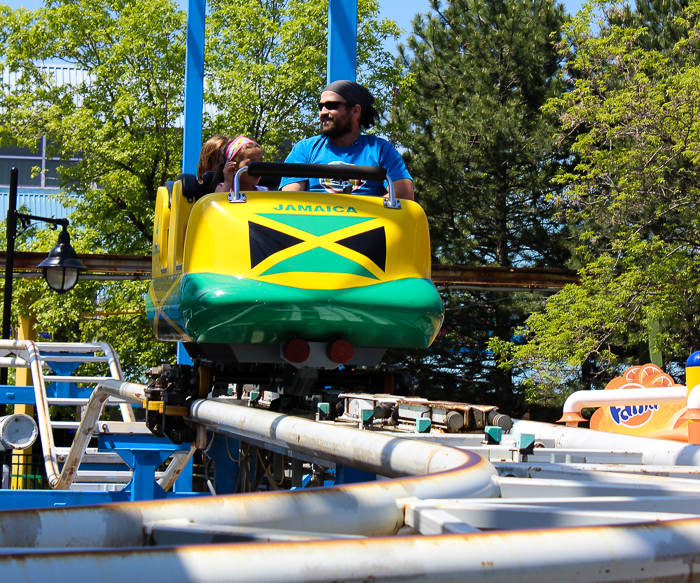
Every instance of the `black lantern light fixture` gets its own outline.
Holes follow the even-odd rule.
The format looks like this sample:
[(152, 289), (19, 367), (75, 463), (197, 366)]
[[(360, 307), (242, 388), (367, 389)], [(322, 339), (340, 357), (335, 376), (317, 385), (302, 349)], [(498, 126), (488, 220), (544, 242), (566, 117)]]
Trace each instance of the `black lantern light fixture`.
[(76, 253), (70, 244), (70, 237), (67, 229), (68, 221), (64, 220), (66, 222), (61, 222), (62, 230), (59, 236), (57, 245), (51, 251), (46, 259), (37, 266), (43, 268), (44, 277), (50, 287), (60, 294), (67, 292), (75, 286), (79, 278), (79, 273), (87, 269), (78, 258)]

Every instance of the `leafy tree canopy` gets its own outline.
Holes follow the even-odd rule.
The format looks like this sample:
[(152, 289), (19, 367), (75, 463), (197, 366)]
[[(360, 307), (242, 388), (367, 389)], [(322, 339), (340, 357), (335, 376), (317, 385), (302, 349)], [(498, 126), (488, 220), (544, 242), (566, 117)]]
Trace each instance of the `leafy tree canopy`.
[[(0, 93), (0, 141), (33, 147), (42, 136), (47, 136), (49, 154), (67, 160), (76, 155), (82, 157), (79, 162), (62, 166), (61, 185), (66, 193), (62, 199), (69, 206), (76, 205), (72, 222), (89, 227), (85, 234), (94, 248), (123, 253), (147, 253), (151, 244), (155, 197), (158, 187), (176, 174), (181, 166), (181, 132), (177, 127), (182, 110), (185, 14), (170, 0), (53, 0), (38, 10), (0, 8), (0, 51), (5, 57), (5, 67), (18, 75), (11, 92), (7, 86)], [(48, 62), (77, 67), (69, 82), (57, 82)]]
[[(540, 110), (547, 100), (565, 91), (560, 74), (563, 58), (554, 47), (564, 22), (563, 7), (549, 0), (449, 0), (445, 5), (435, 0), (431, 5), (434, 13), (414, 19), (414, 31), (401, 53), (409, 72), (394, 111), (397, 138), (408, 150), (404, 156), (416, 186), (416, 196), (430, 218), (432, 254), (437, 262), (479, 265), (561, 267), (568, 258), (564, 226), (556, 219), (555, 201), (563, 187), (551, 180), (569, 155), (552, 137), (557, 133), (556, 115)], [(420, 380), (420, 392), (434, 391), (434, 396), (497, 404), (513, 412), (522, 406), (516, 377), (511, 371), (499, 370), (486, 344), (493, 335), (508, 339), (538, 302), (538, 297), (490, 292), (453, 291), (445, 294), (446, 320), (442, 336), (426, 354), (415, 354), (409, 363)]]
[[(685, 32), (668, 53), (646, 48), (646, 27), (634, 28), (611, 23), (625, 8), (615, 2), (593, 1), (566, 27), (565, 50), (574, 57), (570, 64), (576, 83), (570, 94), (550, 100), (545, 111), (558, 114), (564, 134), (577, 136), (571, 150), (579, 157), (575, 169), (562, 172), (557, 180), (566, 187), (556, 199), (579, 234), (577, 257), (583, 266), (581, 286), (570, 286), (551, 298), (544, 309), (527, 320), (528, 344), (517, 347), (494, 340), (492, 348), (508, 356), (506, 366), (526, 366), (531, 399), (557, 401), (574, 388), (600, 387), (614, 372), (616, 367), (648, 360), (647, 337), (657, 321), (662, 331), (655, 336), (653, 348), (661, 350), (667, 363), (680, 369), (688, 355), (700, 346), (698, 281), (699, 223), (698, 205), (700, 136), (696, 112), (700, 98), (699, 32), (697, 21), (700, 5), (696, 1), (673, 23)], [(596, 10), (602, 21), (593, 23)]]
[[(290, 144), (318, 132), (316, 106), (321, 90), (326, 85), (326, 60), (328, 0), (267, 0), (260, 2), (245, 0), (213, 0), (209, 4), (210, 14), (207, 19), (207, 38), (206, 65), (207, 85), (206, 100), (214, 106), (205, 123), (211, 133), (244, 134), (264, 144), (267, 158), (278, 158)], [(377, 110), (381, 112), (387, 108), (393, 87), (399, 83), (401, 70), (395, 59), (383, 46), (384, 41), (397, 39), (400, 31), (392, 20), (378, 20), (379, 0), (358, 0), (358, 81), (366, 85), (375, 94)]]
[(553, 45), (564, 20), (563, 8), (548, 0), (519, 2), (506, 0), (451, 0), (444, 9), (438, 1), (433, 2), (434, 17), (417, 17), (407, 50), (401, 50), (409, 70), (409, 85), (400, 95), (396, 115), (399, 126), (397, 137), (408, 149), (406, 156), (420, 199), (430, 218), (434, 255), (440, 262), (510, 265), (553, 265), (565, 261), (566, 253), (549, 235), (561, 229), (552, 219), (553, 210), (545, 195), (560, 188), (550, 182), (563, 157), (552, 138), (557, 118), (539, 111), (548, 98), (556, 95), (563, 89), (558, 73), (562, 59)]

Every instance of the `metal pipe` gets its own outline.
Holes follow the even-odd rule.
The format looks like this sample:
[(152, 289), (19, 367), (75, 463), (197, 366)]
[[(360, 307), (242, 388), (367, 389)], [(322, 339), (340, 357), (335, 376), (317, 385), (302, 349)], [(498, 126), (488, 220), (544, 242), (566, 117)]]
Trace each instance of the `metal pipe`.
[[(16, 351), (20, 350), (27, 354), (26, 360), (29, 364), (34, 392), (39, 434), (41, 438), (41, 444), (48, 484), (52, 488), (57, 488), (61, 478), (61, 472), (59, 472), (49, 410), (49, 405), (45, 390), (45, 384), (40, 353), (36, 343), (28, 340), (21, 340), (15, 341), (1, 340), (0, 348)], [(62, 471), (66, 471), (67, 463)]]
[(190, 449), (186, 452), (175, 452), (173, 455), (173, 460), (171, 461), (162, 477), (157, 480), (157, 482), (165, 492), (171, 489), (180, 475), (182, 471), (192, 458), (197, 449), (196, 444), (191, 444)]
[(401, 204), (396, 200), (393, 182), (389, 176), (387, 175), (386, 179), (389, 187), (389, 198), (384, 200), (384, 206), (387, 208), (401, 208)]
[(281, 415), (267, 411), (238, 406), (214, 399), (196, 401), (191, 408), (189, 418), (193, 421), (216, 431), (254, 439), (291, 449), (300, 453), (391, 478), (431, 474), (460, 466), (466, 462), (459, 451), (452, 448), (363, 431), (348, 426), (330, 425), (298, 417)]
[[(6, 220), (6, 249), (4, 287), (3, 313), (2, 326), (2, 339), (10, 339), (11, 327), (12, 297), (14, 263), (15, 245), (17, 233), (17, 215), (18, 169), (13, 167), (10, 172), (10, 180), (8, 196), (8, 208)], [(7, 385), (8, 379), (8, 370), (5, 368), (0, 368), (0, 385)]]
[[(118, 380), (123, 380), (123, 373), (121, 369), (117, 355), (113, 348), (109, 343), (103, 342), (99, 342), (98, 344), (107, 359), (111, 375)], [(135, 419), (132, 407), (127, 403), (123, 403), (119, 405), (123, 422), (135, 422)]]
[(41, 552), (28, 548), (15, 555), (0, 555), (0, 570), (9, 581), (51, 581), (55, 583), (98, 580), (102, 583), (122, 583), (127, 572), (136, 580), (151, 583), (191, 582), (204, 583), (279, 583), (347, 581), (367, 581), (427, 583), (462, 583), (467, 580), (492, 583), (557, 583), (564, 581), (571, 583), (689, 581), (697, 579), (697, 562), (700, 558), (700, 519), (627, 526), (568, 528), (459, 535), (414, 536), (365, 540), (333, 540), (263, 544), (227, 544), (97, 551)]
[(23, 414), (15, 414), (1, 417), (0, 418), (0, 451), (9, 450), (22, 450), (31, 447), (35, 441), (38, 434), (37, 426), (35, 422), (30, 416)]
[(654, 465), (669, 466), (673, 465), (692, 466), (700, 466), (700, 446), (686, 443), (667, 440), (660, 440), (643, 437), (598, 431), (524, 420), (514, 420), (514, 425), (510, 432), (512, 434), (535, 434), (537, 439), (552, 439), (557, 447), (568, 449), (582, 449), (608, 451), (629, 451), (638, 452), (641, 456), (641, 464), (646, 465)]
[[(134, 422), (134, 417), (129, 402), (141, 404), (145, 398), (144, 386), (119, 380), (95, 378), (100, 381), (87, 403), (83, 418), (80, 423), (62, 470), (59, 472), (49, 410), (49, 401), (45, 392), (45, 379), (50, 378), (58, 379), (63, 377), (44, 377), (39, 347), (47, 352), (64, 351), (90, 352), (100, 350), (104, 352), (108, 359), (111, 375), (121, 377), (122, 373), (114, 350), (106, 342), (80, 346), (67, 343), (37, 343), (27, 340), (20, 341), (0, 341), (0, 348), (15, 351), (23, 351), (29, 356), (21, 361), (28, 364), (31, 372), (35, 398), (39, 432), (48, 483), (52, 489), (68, 489), (79, 467), (102, 410), (105, 401), (112, 395), (128, 402), (119, 404), (126, 422)], [(176, 455), (164, 476), (157, 482), (166, 490), (170, 488), (185, 467), (194, 452), (192, 448), (187, 455)]]
[[(88, 399), (84, 398), (68, 398), (52, 397), (47, 399), (50, 405), (81, 407), (87, 404)], [(118, 406), (122, 401), (119, 399), (115, 398), (105, 405)]]
[(34, 389), (37, 422), (46, 472), (47, 480), (52, 488), (59, 478), (59, 472), (56, 456), (48, 402), (45, 390), (45, 385), (40, 354), (35, 343), (28, 340), (12, 341), (8, 343), (2, 342), (2, 348), (8, 348), (16, 350), (23, 350), (27, 353), (32, 382)]
[(24, 359), (15, 357), (0, 357), (0, 367), (7, 368), (29, 368), (29, 365)]
[[(69, 356), (57, 354), (52, 354), (49, 360), (53, 363), (58, 362), (75, 362), (76, 359), (75, 356), (69, 355)], [(107, 363), (108, 361), (107, 357), (101, 356), (94, 356), (90, 357), (86, 356), (82, 356), (79, 360), (83, 363), (91, 362), (100, 363)], [(47, 364), (45, 368), (49, 366)]]
[(689, 390), (687, 397), (687, 410), (695, 410), (700, 409), (700, 385), (697, 385)]
[(241, 202), (245, 202), (245, 196), (241, 194), (240, 189), (240, 178), (241, 174), (248, 171), (248, 166), (241, 168), (236, 172), (234, 178), (233, 191), (233, 195), (229, 194), (228, 198), (228, 202), (232, 202), (236, 203)]
[(151, 544), (150, 526), (173, 520), (200, 524), (268, 527), (287, 530), (377, 536), (394, 535), (404, 524), (404, 511), (400, 499), (410, 497), (433, 498), (498, 497), (500, 493), (496, 469), (477, 454), (445, 446), (414, 441), (311, 421), (221, 402), (199, 400), (192, 406), (191, 419), (199, 423), (205, 423), (221, 431), (260, 437), (271, 443), (284, 443), (288, 449), (300, 453), (313, 452), (320, 457), (345, 462), (352, 466), (389, 475), (428, 474), (387, 481), (378, 481), (311, 490), (303, 490), (113, 504), (90, 507), (21, 510), (2, 513), (0, 547), (59, 548), (65, 547), (92, 548), (141, 546)]
[(568, 397), (563, 408), (563, 413), (579, 413), (583, 408), (622, 405), (681, 404), (685, 404), (688, 397), (686, 386), (676, 386), (632, 389), (592, 390), (577, 391)]
[[(58, 383), (75, 382), (76, 377), (69, 375), (44, 375), (44, 380), (50, 384), (53, 383)], [(82, 376), (78, 378), (80, 382), (91, 383), (99, 383), (103, 381), (112, 379), (112, 377), (98, 376), (90, 377), (86, 376)]]
[[(468, 580), (487, 580), (491, 582), (511, 582), (515, 575), (521, 583), (628, 581), (690, 580), (696, 575), (693, 565), (700, 559), (700, 519), (630, 526), (573, 528), (466, 535), (452, 535), (295, 543), (218, 545), (136, 550), (41, 552), (36, 546), (79, 546), (112, 536), (110, 542), (123, 547), (139, 541), (136, 532), (144, 527), (147, 536), (168, 523), (147, 520), (165, 509), (174, 510), (197, 506), (203, 513), (161, 513), (161, 520), (173, 523), (230, 524), (230, 505), (240, 500), (239, 516), (246, 517), (247, 509), (258, 515), (261, 505), (270, 506), (266, 525), (281, 529), (278, 501), (288, 501), (302, 520), (306, 499), (313, 499), (318, 507), (339, 525), (344, 525), (343, 505), (355, 504), (355, 512), (364, 514), (363, 494), (372, 488), (381, 496), (382, 490), (425, 478), (411, 479), (294, 493), (246, 495), (180, 502), (140, 503), (105, 507), (8, 512), (3, 514), (2, 543), (25, 547), (14, 556), (8, 552), (0, 558), (0, 569), (14, 579), (32, 581), (73, 581), (77, 572), (87, 581), (99, 576), (101, 583), (121, 582), (125, 570), (147, 576), (149, 583), (180, 581), (211, 582), (368, 580), (372, 578), (388, 582), (404, 580), (447, 583)], [(535, 433), (538, 438), (555, 438), (574, 447), (590, 446), (593, 442), (605, 449), (604, 434), (532, 422), (515, 422), (514, 431)], [(294, 436), (294, 430), (284, 417), (253, 409), (242, 409), (254, 422), (239, 429), (259, 435), (266, 422), (271, 438), (282, 444)], [(612, 435), (619, 448), (655, 446), (655, 440), (633, 438), (620, 445), (621, 435)], [(207, 416), (212, 424), (223, 412), (197, 404), (202, 421)], [(678, 452), (697, 452), (699, 447), (680, 444)], [(323, 451), (335, 447), (333, 442), (318, 444)], [(446, 472), (429, 479), (442, 479), (455, 472)], [(308, 525), (299, 519), (297, 531)], [(389, 457), (396, 450), (387, 448)], [(330, 434), (334, 426), (326, 426)]]
[[(104, 389), (98, 396), (102, 397), (97, 410), (91, 412), (89, 419), (94, 418), (91, 426), (86, 425), (87, 412), (75, 437), (80, 443), (76, 449), (75, 441), (68, 456), (72, 464), (78, 458), (78, 465), (67, 471), (69, 464), (65, 464), (62, 472), (59, 472), (49, 410), (49, 401), (46, 395), (42, 361), (40, 350), (47, 352), (67, 351), (84, 352), (104, 351), (110, 361), (110, 370), (113, 375), (122, 375), (115, 352), (105, 343), (99, 343), (83, 345), (68, 343), (38, 343), (28, 340), (0, 340), (0, 349), (25, 352), (26, 357), (20, 360), (26, 363), (30, 369), (35, 399), (39, 433), (48, 483), (54, 489), (67, 489), (73, 478), (93, 430), (93, 426), (99, 418), (103, 403), (110, 395), (106, 390), (110, 387), (129, 385), (120, 380), (116, 381), (104, 380), (98, 386)], [(134, 399), (130, 393), (124, 400), (141, 403), (143, 399)], [(130, 417), (133, 423), (133, 415), (128, 404), (124, 403), (119, 405), (129, 407)], [(89, 408), (91, 399), (96, 396), (94, 392), (87, 404)], [(115, 389), (114, 396), (120, 396), (119, 391)], [(142, 393), (142, 385), (132, 385), (139, 388)]]
[[(50, 481), (52, 488), (59, 490), (69, 488), (79, 468), (90, 440), (94, 432), (105, 402), (111, 397), (116, 397), (132, 403), (141, 404), (145, 399), (145, 386), (143, 385), (110, 379), (106, 379), (97, 385), (86, 405), (83, 417), (78, 427), (62, 470), (59, 476)], [(170, 489), (195, 452), (193, 445), (188, 452), (177, 454), (162, 477), (157, 481), (165, 491)]]
[(51, 487), (58, 490), (67, 489), (73, 481), (94, 431), (105, 401), (112, 395), (128, 401), (141, 404), (145, 399), (145, 386), (133, 383), (129, 383), (117, 380), (104, 380), (94, 390), (84, 410), (84, 414), (76, 433), (63, 467), (60, 476), (51, 476), (49, 480)]
[(97, 342), (99, 343), (81, 343), (59, 342), (35, 342), (40, 351), (45, 352), (64, 352), (85, 353), (103, 350), (103, 346), (107, 343)]

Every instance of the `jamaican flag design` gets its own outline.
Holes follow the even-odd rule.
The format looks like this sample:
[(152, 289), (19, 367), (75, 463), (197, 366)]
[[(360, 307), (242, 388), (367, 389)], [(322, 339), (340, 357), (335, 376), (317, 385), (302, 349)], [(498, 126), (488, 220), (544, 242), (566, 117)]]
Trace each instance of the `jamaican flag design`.
[(420, 205), (402, 200), (402, 209), (386, 209), (381, 198), (313, 193), (246, 192), (246, 203), (228, 203), (225, 193), (209, 195), (192, 206), (185, 226), (174, 223), (171, 204), (169, 228), (176, 233), (186, 226), (181, 265), (159, 265), (159, 258), (166, 255), (154, 246), (154, 273), (147, 309), (158, 338), (202, 342), (272, 344), (294, 337), (323, 341), (342, 336), (356, 346), (379, 347), (424, 347), (431, 343), (442, 321), (442, 304), (430, 278), (430, 259), (427, 221)]

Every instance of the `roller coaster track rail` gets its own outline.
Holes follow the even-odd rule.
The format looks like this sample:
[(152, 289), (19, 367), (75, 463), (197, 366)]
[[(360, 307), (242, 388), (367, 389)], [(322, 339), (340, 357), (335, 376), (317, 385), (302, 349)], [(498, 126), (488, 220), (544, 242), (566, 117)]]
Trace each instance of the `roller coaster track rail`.
[[(439, 289), (445, 288), (490, 291), (543, 291), (555, 292), (567, 285), (577, 283), (579, 279), (578, 272), (569, 269), (455, 265), (432, 264), (432, 280)], [(151, 278), (152, 259), (149, 255), (77, 254), (88, 270), (81, 278), (91, 280), (147, 280)], [(37, 266), (45, 257), (46, 253), (28, 252), (15, 253), (14, 278), (31, 278), (41, 276), (41, 271)], [(0, 272), (5, 270), (5, 252), (0, 250)]]

